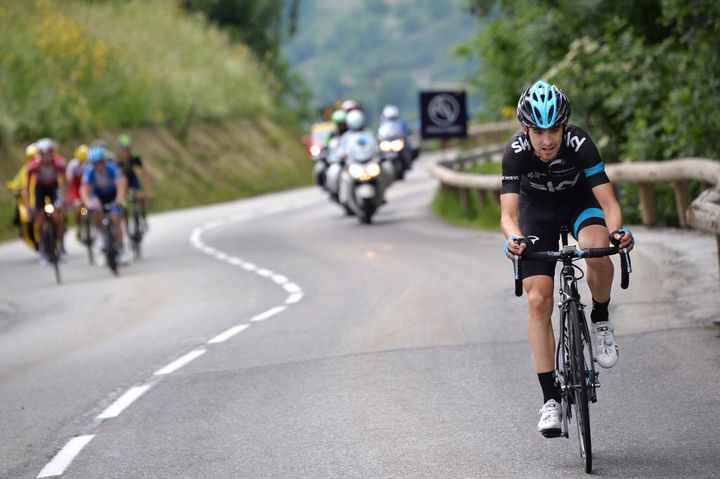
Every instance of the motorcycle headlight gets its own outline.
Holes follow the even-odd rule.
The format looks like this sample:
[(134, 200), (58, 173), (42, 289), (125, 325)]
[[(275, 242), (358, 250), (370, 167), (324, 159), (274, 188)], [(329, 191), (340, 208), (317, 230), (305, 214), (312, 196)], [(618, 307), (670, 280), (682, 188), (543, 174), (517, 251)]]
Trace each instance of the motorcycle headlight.
[(392, 148), (392, 142), (391, 142), (387, 140), (383, 140), (385, 141), (381, 141), (379, 146), (382, 151), (387, 152), (391, 150)]
[(317, 157), (321, 152), (321, 147), (317, 145), (312, 145), (310, 149), (310, 153), (312, 157)]
[(53, 204), (46, 204), (44, 207), (44, 211), (48, 214), (53, 214), (55, 209)]
[(380, 165), (376, 163), (372, 163), (366, 167), (366, 171), (367, 175), (371, 178), (373, 178), (379, 175), (381, 171)]
[(357, 179), (363, 179), (365, 174), (365, 170), (361, 165), (355, 164), (351, 164), (349, 167), (348, 172), (352, 178)]
[(398, 139), (392, 141), (391, 147), (393, 151), (397, 152), (401, 151), (404, 147), (404, 142), (402, 139)]

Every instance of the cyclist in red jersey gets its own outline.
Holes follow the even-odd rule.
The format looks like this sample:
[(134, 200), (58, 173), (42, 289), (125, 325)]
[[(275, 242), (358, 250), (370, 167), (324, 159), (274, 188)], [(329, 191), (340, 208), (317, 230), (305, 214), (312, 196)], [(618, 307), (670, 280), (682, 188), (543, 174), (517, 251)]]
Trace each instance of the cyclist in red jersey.
[[(66, 161), (56, 150), (54, 141), (49, 138), (44, 138), (35, 143), (40, 153), (28, 166), (25, 196), (33, 211), (35, 230), (39, 231), (44, 205), (47, 198), (55, 207), (53, 217), (58, 229), (61, 253), (65, 255), (64, 242), (64, 206), (66, 202), (65, 179)], [(34, 188), (34, 195), (32, 198), (30, 194), (32, 188)]]
[[(87, 163), (88, 153), (88, 146), (83, 144), (76, 148), (73, 159), (68, 164), (66, 170), (66, 178), (68, 189), (68, 193), (70, 204), (74, 211), (76, 224), (79, 227), (80, 221), (82, 202), (80, 195), (80, 187), (84, 169)], [(80, 238), (80, 229), (78, 227), (77, 237), (79, 241)]]

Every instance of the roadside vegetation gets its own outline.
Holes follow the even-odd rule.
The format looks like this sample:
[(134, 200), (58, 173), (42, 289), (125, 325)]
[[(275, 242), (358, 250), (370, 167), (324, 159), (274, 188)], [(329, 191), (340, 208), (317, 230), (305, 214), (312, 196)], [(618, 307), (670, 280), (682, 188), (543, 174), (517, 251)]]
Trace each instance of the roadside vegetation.
[[(227, 200), (310, 183), (309, 163), (300, 144), (302, 112), (286, 88), (276, 87), (280, 80), (253, 50), (207, 19), (206, 14), (189, 12), (174, 0), (93, 1), (89, 0), (31, 0), (20, 2), (0, 2), (0, 178), (3, 184), (22, 166), (24, 145), (40, 137), (49, 136), (59, 141), (61, 151), (69, 160), (76, 146), (99, 137), (113, 142), (118, 133), (130, 132), (154, 179), (157, 196), (153, 211)], [(4, 190), (0, 195), (0, 238), (12, 237), (13, 200)]]

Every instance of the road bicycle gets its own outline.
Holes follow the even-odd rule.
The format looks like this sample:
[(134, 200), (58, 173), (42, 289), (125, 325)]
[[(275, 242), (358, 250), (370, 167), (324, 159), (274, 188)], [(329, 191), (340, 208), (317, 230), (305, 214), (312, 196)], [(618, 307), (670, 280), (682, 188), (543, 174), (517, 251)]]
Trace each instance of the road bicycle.
[(144, 233), (146, 229), (145, 220), (142, 214), (141, 201), (143, 200), (139, 196), (131, 192), (131, 193), (128, 199), (129, 208), (128, 214), (130, 215), (128, 223), (128, 237), (132, 246), (133, 256), (136, 261), (141, 258), (141, 245)]
[(57, 284), (61, 283), (60, 267), (59, 267), (61, 251), (59, 243), (59, 237), (56, 223), (53, 217), (55, 213), (55, 208), (53, 204), (46, 199), (41, 219), (39, 234), (40, 238), (41, 250), (49, 264), (53, 265)]
[[(629, 253), (625, 248), (612, 247), (579, 249), (574, 245), (568, 245), (568, 229), (564, 226), (561, 230), (562, 246), (559, 251), (525, 252), (520, 256), (515, 256), (514, 261), (515, 295), (519, 297), (522, 293), (521, 267), (524, 260), (545, 261), (556, 261), (563, 264), (559, 291), (560, 299), (558, 304), (560, 315), (558, 341), (556, 352), (556, 382), (561, 392), (561, 407), (562, 415), (561, 436), (569, 438), (569, 421), (574, 415), (576, 424), (580, 454), (585, 463), (585, 472), (589, 474), (592, 470), (592, 449), (589, 404), (597, 401), (596, 389), (601, 386), (594, 356), (588, 322), (584, 314), (585, 305), (581, 303), (576, 281), (584, 277), (584, 271), (573, 262), (585, 258), (595, 258), (619, 254), (621, 259), (621, 288), (626, 289), (629, 284), (629, 275), (632, 269)], [(580, 276), (576, 276), (576, 271), (580, 271)]]
[(79, 234), (80, 242), (86, 246), (88, 253), (88, 258), (90, 265), (94, 265), (94, 253), (93, 249), (94, 237), (91, 214), (85, 206), (80, 207), (80, 214), (78, 224), (77, 226)]
[(119, 275), (118, 267), (119, 247), (115, 232), (114, 226), (110, 218), (110, 213), (114, 207), (114, 203), (107, 203), (102, 205), (103, 216), (101, 224), (101, 234), (103, 235), (105, 260), (107, 265), (115, 276)]

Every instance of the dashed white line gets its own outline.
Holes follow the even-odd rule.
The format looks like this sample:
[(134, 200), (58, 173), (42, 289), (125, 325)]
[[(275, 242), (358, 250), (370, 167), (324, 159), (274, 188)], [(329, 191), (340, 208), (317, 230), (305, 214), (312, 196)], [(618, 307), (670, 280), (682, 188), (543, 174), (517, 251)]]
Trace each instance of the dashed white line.
[(298, 293), (302, 290), (301, 289), (297, 284), (293, 283), (287, 283), (282, 287), (289, 293)]
[(293, 304), (298, 302), (303, 298), (303, 294), (301, 293), (295, 293), (291, 295), (286, 299), (285, 303), (288, 304)]
[(208, 350), (204, 349), (196, 349), (181, 357), (164, 367), (158, 370), (153, 374), (157, 376), (169, 374), (181, 368), (195, 359), (199, 357), (204, 354)]
[(271, 277), (271, 278), (274, 282), (280, 285), (282, 285), (288, 281), (287, 277), (280, 274), (276, 274)]
[(231, 264), (235, 266), (240, 266), (244, 263), (242, 259), (236, 257), (232, 257), (227, 260), (230, 264)]
[(41, 471), (36, 478), (42, 478), (59, 476), (63, 474), (65, 470), (85, 446), (93, 439), (95, 435), (85, 435), (72, 438), (54, 457)]
[(255, 316), (250, 320), (254, 322), (262, 321), (271, 317), (283, 311), (288, 307), (284, 306), (277, 306), (265, 312)]
[(242, 324), (234, 327), (216, 336), (207, 342), (210, 344), (215, 344), (223, 342), (249, 327), (250, 326), (246, 324)]
[(270, 270), (262, 268), (256, 271), (256, 274), (263, 277), (269, 277), (273, 275), (274, 273)]
[(98, 414), (97, 419), (105, 419), (117, 417), (120, 413), (146, 392), (151, 386), (147, 384), (146, 385), (134, 387), (125, 392), (125, 393), (99, 415)]
[(252, 271), (257, 270), (257, 266), (255, 264), (247, 262), (245, 262), (242, 266), (242, 268), (248, 271)]

